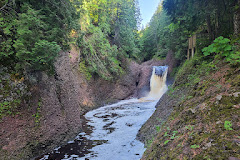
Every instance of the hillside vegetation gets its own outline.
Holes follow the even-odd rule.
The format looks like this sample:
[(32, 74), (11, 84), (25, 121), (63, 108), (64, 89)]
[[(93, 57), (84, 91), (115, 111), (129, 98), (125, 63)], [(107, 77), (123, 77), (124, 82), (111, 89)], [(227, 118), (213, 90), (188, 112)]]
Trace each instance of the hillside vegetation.
[[(210, 65), (209, 61), (198, 55), (183, 65), (177, 74), (175, 82), (170, 88), (163, 100), (158, 104), (156, 114), (154, 114), (142, 129), (141, 134), (151, 134), (144, 140), (148, 148), (144, 155), (143, 159), (227, 159), (230, 157), (235, 157), (239, 158), (239, 144), (240, 140), (239, 133), (240, 126), (239, 124), (240, 114), (239, 110), (240, 96), (239, 88), (240, 84), (240, 68), (231, 66), (227, 63), (221, 60), (215, 59)], [(152, 127), (152, 132), (147, 131)], [(165, 101), (170, 101), (167, 103), (162, 103)], [(170, 116), (166, 119), (166, 115)], [(160, 112), (164, 112), (164, 115)]]
[[(140, 19), (140, 15), (137, 1), (133, 0), (52, 0), (34, 1), (24, 0), (4, 0), (0, 2), (0, 68), (1, 79), (0, 102), (1, 108), (0, 117), (7, 115), (15, 114), (14, 110), (20, 106), (21, 102), (26, 100), (29, 96), (27, 86), (31, 86), (35, 83), (37, 78), (33, 76), (40, 72), (45, 72), (49, 75), (56, 75), (54, 64), (59, 55), (60, 51), (69, 51), (75, 47), (77, 51), (76, 55), (77, 63), (76, 65), (80, 73), (89, 80), (93, 77), (114, 81), (124, 74), (127, 67), (124, 59), (129, 57), (137, 59), (137, 56), (140, 52), (138, 45), (138, 36), (137, 31)], [(25, 90), (21, 87), (13, 87), (16, 83), (20, 86), (24, 86)], [(69, 59), (73, 58), (69, 52)]]
[[(239, 24), (239, 1), (221, 1), (189, 0), (185, 1), (181, 0), (165, 0), (159, 6), (148, 27), (142, 33), (143, 53), (146, 59), (154, 57), (164, 57), (167, 50), (173, 50), (176, 57), (183, 63), (177, 70), (174, 83), (158, 103), (156, 111), (153, 115), (140, 130), (138, 137), (148, 147), (142, 159), (209, 159), (235, 159), (240, 158), (239, 150), (240, 140), (239, 134), (240, 126), (239, 122), (240, 92), (240, 57)], [(197, 52), (192, 59), (183, 62), (187, 54), (188, 42), (188, 38), (197, 33)]]

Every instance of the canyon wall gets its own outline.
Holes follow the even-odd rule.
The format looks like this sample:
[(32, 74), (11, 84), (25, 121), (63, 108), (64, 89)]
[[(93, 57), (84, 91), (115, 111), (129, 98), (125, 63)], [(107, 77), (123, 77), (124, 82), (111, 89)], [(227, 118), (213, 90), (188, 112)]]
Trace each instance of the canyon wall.
[(149, 81), (152, 69), (152, 66), (161, 65), (169, 65), (169, 71), (171, 72), (175, 64), (172, 54), (170, 52), (166, 59), (161, 61), (153, 60), (144, 63), (140, 65), (133, 61), (126, 60), (126, 73), (118, 79), (112, 81), (108, 81), (95, 77), (88, 81), (84, 77), (78, 69), (78, 51), (73, 50), (69, 52), (61, 52), (55, 63), (55, 75), (50, 75), (40, 72), (29, 73), (24, 83), (28, 82), (28, 91), (30, 95), (28, 100), (23, 102), (18, 109), (18, 114), (14, 116), (7, 116), (2, 119), (0, 123), (0, 156), (3, 159), (30, 159), (49, 151), (60, 145), (65, 143), (76, 136), (81, 131), (84, 113), (102, 105), (133, 97), (140, 97), (144, 95), (144, 92), (148, 90), (149, 86)]

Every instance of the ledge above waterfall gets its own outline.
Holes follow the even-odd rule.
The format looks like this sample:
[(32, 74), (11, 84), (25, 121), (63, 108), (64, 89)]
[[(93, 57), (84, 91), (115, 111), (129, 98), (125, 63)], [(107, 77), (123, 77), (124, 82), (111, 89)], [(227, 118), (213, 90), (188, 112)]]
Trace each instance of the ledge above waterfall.
[(154, 74), (162, 77), (165, 73), (166, 71), (167, 73), (168, 68), (167, 64), (166, 66), (153, 66), (153, 72), (156, 72)]

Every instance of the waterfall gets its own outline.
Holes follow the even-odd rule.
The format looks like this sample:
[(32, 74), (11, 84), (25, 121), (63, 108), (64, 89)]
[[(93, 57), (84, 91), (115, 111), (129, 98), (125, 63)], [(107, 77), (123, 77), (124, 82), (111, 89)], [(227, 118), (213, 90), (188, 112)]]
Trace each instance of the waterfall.
[(157, 100), (161, 98), (163, 94), (167, 91), (166, 79), (167, 79), (168, 66), (153, 66), (152, 75), (151, 74), (150, 85), (150, 90), (149, 94), (145, 97), (144, 96), (143, 100)]

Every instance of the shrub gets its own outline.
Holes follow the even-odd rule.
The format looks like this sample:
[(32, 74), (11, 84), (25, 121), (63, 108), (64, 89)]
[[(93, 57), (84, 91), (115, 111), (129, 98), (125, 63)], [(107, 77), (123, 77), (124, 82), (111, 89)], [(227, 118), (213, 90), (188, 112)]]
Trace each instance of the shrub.
[(215, 58), (225, 58), (227, 62), (228, 62), (233, 65), (237, 65), (240, 64), (240, 52), (237, 46), (235, 44), (234, 45), (230, 39), (219, 36), (221, 37), (216, 38), (212, 44), (207, 47), (206, 47), (203, 49), (202, 49), (204, 56), (208, 56), (213, 54), (214, 52), (215, 54)]
[(92, 26), (89, 31), (90, 34), (87, 39), (85, 36), (84, 36), (81, 42), (78, 44), (82, 51), (81, 56), (82, 54), (82, 59), (85, 59), (86, 65), (88, 69), (88, 71), (92, 74), (96, 73), (101, 77), (107, 80), (109, 80), (113, 79), (114, 75), (118, 75), (123, 73), (123, 71), (121, 67), (120, 66), (121, 62), (118, 59), (118, 51), (117, 46), (113, 45), (114, 46), (111, 46), (108, 40), (106, 35), (102, 32), (100, 28)]
[(224, 126), (225, 129), (228, 130), (234, 130), (230, 127), (232, 127), (232, 123), (229, 121), (225, 121)]

